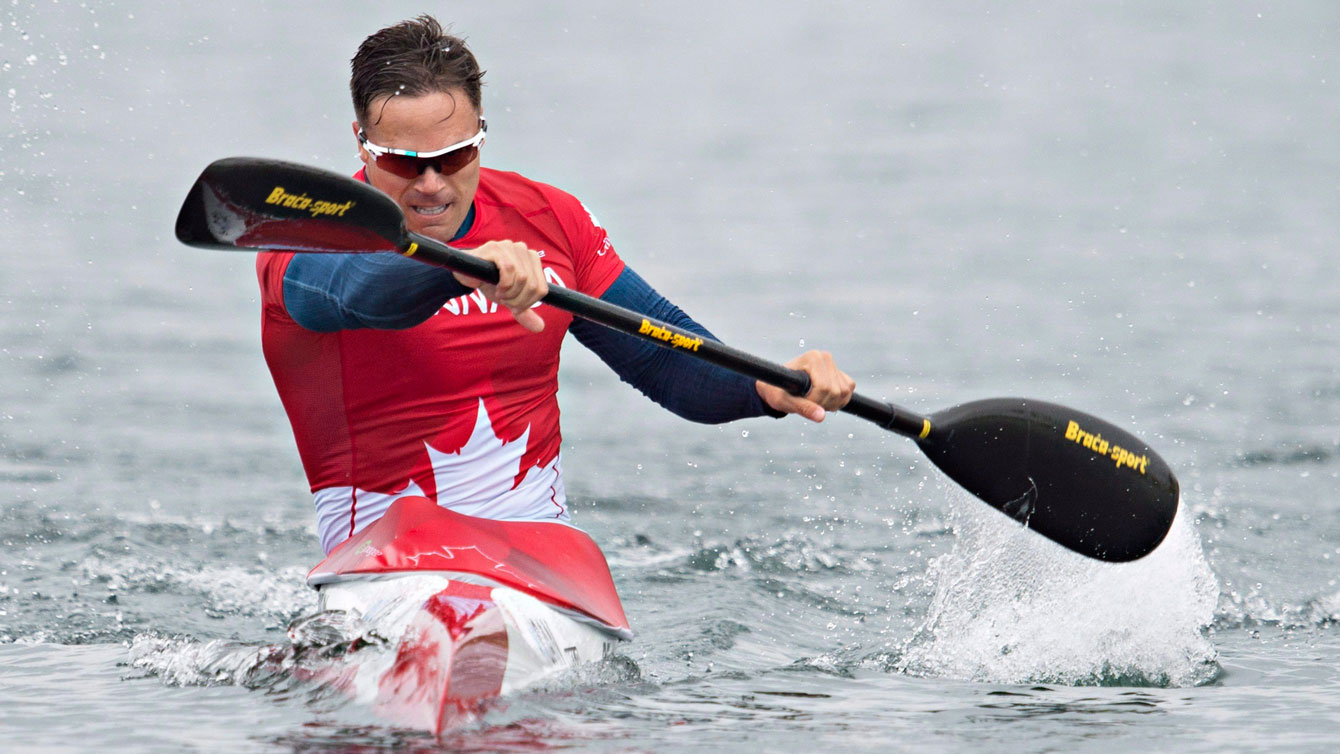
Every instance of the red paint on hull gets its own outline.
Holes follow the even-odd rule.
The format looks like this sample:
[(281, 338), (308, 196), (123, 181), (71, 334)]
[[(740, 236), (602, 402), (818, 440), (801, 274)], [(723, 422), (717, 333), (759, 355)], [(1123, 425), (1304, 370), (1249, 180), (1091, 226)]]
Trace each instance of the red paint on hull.
[(508, 637), (501, 613), (489, 596), (490, 588), (454, 582), (448, 588), (429, 598), (408, 628), (399, 646), (394, 664), (380, 679), (376, 712), (385, 718), (437, 733), (452, 723), (477, 713), (483, 700), (500, 695), (508, 657)]

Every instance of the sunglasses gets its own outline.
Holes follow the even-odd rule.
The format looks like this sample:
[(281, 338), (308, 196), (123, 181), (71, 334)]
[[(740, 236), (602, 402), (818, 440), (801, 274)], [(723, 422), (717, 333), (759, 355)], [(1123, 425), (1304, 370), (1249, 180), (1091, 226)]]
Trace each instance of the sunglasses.
[(432, 152), (421, 152), (385, 147), (371, 143), (361, 128), (358, 134), (358, 140), (371, 156), (376, 166), (398, 177), (413, 180), (430, 167), (443, 176), (456, 173), (477, 158), (480, 146), (485, 139), (487, 128), (486, 120), (481, 117), (479, 131), (468, 139)]

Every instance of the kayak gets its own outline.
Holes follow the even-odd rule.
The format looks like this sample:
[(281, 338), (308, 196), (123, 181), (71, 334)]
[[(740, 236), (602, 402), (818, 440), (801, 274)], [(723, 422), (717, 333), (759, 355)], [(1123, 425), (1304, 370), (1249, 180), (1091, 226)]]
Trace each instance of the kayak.
[(587, 534), (559, 522), (496, 521), (457, 514), (421, 497), (406, 497), (394, 502), (383, 517), (338, 546), (308, 574), (308, 583), (319, 591), (322, 615), (342, 614), (360, 637), (350, 644), (350, 650), (375, 642), (388, 651), (350, 652), (311, 672), (317, 680), (340, 688), (390, 722), (437, 733), (457, 723), (475, 719), (486, 700), (526, 688), (578, 665), (602, 660), (632, 634), (603, 554)]

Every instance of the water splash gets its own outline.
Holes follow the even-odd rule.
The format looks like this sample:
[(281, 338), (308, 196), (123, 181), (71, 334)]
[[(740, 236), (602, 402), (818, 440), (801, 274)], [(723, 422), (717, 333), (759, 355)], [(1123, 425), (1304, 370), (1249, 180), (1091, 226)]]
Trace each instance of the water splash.
[(344, 707), (356, 701), (355, 678), (365, 666), (374, 674), (389, 665), (394, 656), (393, 647), (366, 624), (341, 611), (323, 611), (297, 619), (288, 627), (288, 643), (262, 644), (215, 639), (206, 642), (188, 637), (166, 637), (155, 634), (136, 635), (128, 651), (128, 664), (136, 674), (155, 677), (168, 686), (238, 686), (281, 698), (294, 698), (327, 711)]
[(1215, 630), (1227, 630), (1262, 627), (1278, 627), (1290, 630), (1315, 630), (1340, 625), (1340, 591), (1318, 595), (1297, 601), (1290, 600), (1280, 601), (1271, 598), (1255, 587), (1243, 594), (1230, 590), (1221, 595), (1214, 625)]
[[(342, 718), (354, 709), (370, 715), (378, 704), (378, 678), (389, 669), (397, 655), (397, 641), (379, 632), (396, 627), (331, 609), (297, 619), (288, 627), (288, 643), (256, 644), (223, 640), (201, 641), (189, 638), (141, 634), (134, 638), (127, 657), (134, 674), (156, 677), (168, 686), (239, 686), (282, 699), (295, 699), (326, 714), (339, 709)], [(574, 689), (641, 680), (641, 672), (635, 661), (614, 653), (600, 661), (571, 667), (524, 689), (527, 696), (573, 693)], [(453, 726), (470, 724), (506, 702), (485, 698), (464, 709)]]
[(862, 559), (844, 557), (839, 548), (831, 543), (818, 542), (802, 534), (789, 532), (778, 538), (757, 537), (738, 539), (729, 544), (704, 543), (688, 557), (686, 565), (690, 569), (700, 571), (735, 571), (743, 573), (759, 573), (789, 576), (832, 572), (847, 573), (872, 570), (872, 566)]
[(135, 637), (130, 647), (128, 659), (131, 667), (148, 675), (156, 676), (169, 686), (248, 685), (247, 681), (264, 665), (276, 647), (248, 645), (220, 640), (202, 642), (184, 638), (169, 638), (143, 634)]
[(304, 569), (295, 565), (276, 570), (232, 565), (185, 567), (158, 559), (135, 561), (90, 554), (80, 565), (85, 581), (101, 583), (111, 594), (168, 593), (195, 595), (202, 612), (209, 617), (239, 616), (264, 618), (269, 626), (282, 627), (300, 613), (315, 609), (316, 593), (303, 583)]
[(1205, 630), (1213, 621), (1219, 589), (1182, 506), (1167, 539), (1157, 550), (1139, 561), (1125, 564), (1100, 563), (1066, 551), (972, 501), (956, 499), (950, 512), (957, 536), (952, 552), (931, 561), (928, 578), (936, 589), (925, 620), (892, 663), (893, 669), (913, 675), (956, 678), (989, 683), (1054, 683), (1070, 685), (1186, 686), (1207, 683), (1218, 675), (1217, 653)]

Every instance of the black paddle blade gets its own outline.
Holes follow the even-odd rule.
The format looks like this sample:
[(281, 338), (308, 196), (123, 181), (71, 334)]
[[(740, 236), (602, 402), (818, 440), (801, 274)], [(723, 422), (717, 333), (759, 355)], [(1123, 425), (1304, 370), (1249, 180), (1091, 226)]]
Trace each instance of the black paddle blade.
[(357, 252), (398, 251), (406, 239), (403, 215), (394, 201), (374, 187), (346, 176), (293, 163), (255, 158), (227, 158), (210, 164), (193, 185), (177, 217), (176, 237), (185, 244), (206, 248), (290, 250), (308, 252)]
[(1177, 511), (1179, 484), (1166, 463), (1143, 442), (1121, 429), (1098, 418), (1062, 406), (1038, 401), (1013, 398), (982, 400), (953, 407), (931, 415), (932, 432), (918, 443), (932, 461), (956, 482), (993, 507), (1065, 547), (1101, 561), (1124, 562), (1138, 559), (1155, 549), (1164, 538)]

